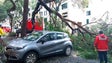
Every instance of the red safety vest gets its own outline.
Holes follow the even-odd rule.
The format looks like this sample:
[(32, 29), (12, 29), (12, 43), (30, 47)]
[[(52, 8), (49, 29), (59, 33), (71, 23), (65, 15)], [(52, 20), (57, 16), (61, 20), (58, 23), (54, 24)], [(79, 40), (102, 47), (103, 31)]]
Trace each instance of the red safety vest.
[(103, 34), (98, 34), (100, 35), (97, 35), (94, 42), (94, 46), (96, 47), (98, 51), (108, 51), (108, 37), (107, 36)]

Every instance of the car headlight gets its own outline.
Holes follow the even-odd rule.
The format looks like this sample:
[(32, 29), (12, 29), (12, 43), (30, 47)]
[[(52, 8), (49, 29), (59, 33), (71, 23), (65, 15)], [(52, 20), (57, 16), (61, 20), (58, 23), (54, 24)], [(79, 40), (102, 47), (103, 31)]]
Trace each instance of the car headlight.
[(23, 47), (15, 47), (15, 50), (19, 50), (24, 48)]
[(21, 47), (15, 47), (15, 50), (19, 50), (24, 48), (25, 46)]

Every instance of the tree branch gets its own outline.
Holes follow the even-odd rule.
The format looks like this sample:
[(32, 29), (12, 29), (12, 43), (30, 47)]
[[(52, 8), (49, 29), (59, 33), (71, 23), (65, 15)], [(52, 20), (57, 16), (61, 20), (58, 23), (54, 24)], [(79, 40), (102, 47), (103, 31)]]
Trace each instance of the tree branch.
[[(91, 35), (95, 33), (92, 33), (81, 26), (74, 21), (69, 20), (62, 17), (61, 14), (60, 14), (57, 12), (51, 9), (41, 0), (38, 1), (42, 4), (40, 5), (44, 6), (50, 13), (53, 13), (57, 15), (63, 22), (68, 23), (66, 21), (73, 23), (75, 25), (76, 25), (83, 30)], [(68, 25), (71, 29), (72, 30), (74, 29), (69, 25)]]

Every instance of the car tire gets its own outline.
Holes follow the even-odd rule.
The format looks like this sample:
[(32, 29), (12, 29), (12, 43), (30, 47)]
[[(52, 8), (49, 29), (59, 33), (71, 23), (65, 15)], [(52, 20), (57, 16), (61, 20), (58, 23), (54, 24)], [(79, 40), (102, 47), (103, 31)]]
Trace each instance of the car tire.
[(72, 51), (72, 47), (68, 46), (64, 49), (64, 55), (69, 56), (70, 56)]
[(28, 52), (24, 57), (24, 63), (36, 63), (36, 62), (38, 58), (38, 54), (35, 52)]

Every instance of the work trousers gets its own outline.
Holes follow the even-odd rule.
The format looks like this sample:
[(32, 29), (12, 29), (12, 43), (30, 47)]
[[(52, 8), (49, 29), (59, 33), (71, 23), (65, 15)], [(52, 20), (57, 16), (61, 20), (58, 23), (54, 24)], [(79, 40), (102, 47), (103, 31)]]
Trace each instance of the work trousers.
[(107, 63), (107, 51), (98, 51), (98, 52), (100, 63), (104, 63), (103, 62)]

